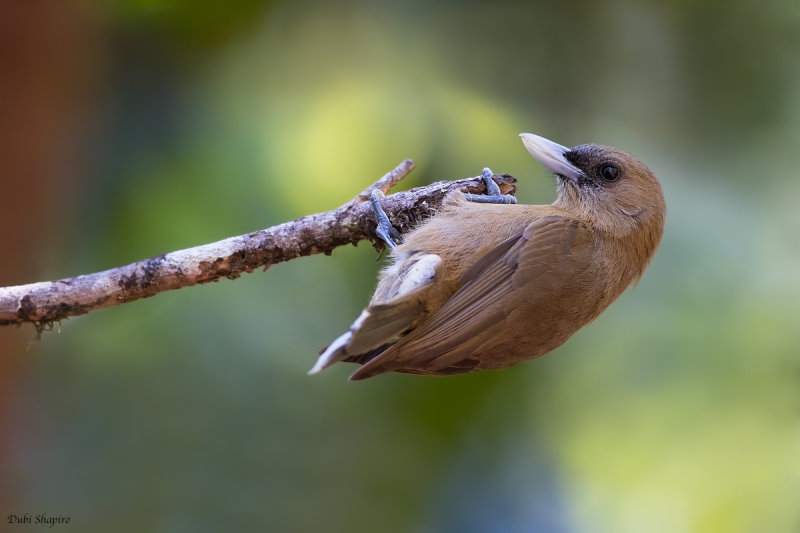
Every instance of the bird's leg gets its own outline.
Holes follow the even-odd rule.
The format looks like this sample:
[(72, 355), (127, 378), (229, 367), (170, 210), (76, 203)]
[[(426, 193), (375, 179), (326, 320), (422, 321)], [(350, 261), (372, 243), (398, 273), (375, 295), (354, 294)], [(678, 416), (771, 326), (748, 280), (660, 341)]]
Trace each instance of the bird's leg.
[(396, 242), (402, 242), (402, 236), (391, 224), (385, 212), (380, 205), (380, 199), (384, 197), (383, 192), (377, 189), (372, 191), (370, 196), (370, 200), (374, 213), (377, 225), (376, 230), (376, 235), (382, 239), (391, 249), (397, 246)]
[(517, 201), (515, 197), (511, 195), (503, 195), (497, 185), (492, 178), (493, 172), (488, 168), (484, 168), (482, 172), (481, 177), (487, 189), (487, 194), (483, 195), (477, 194), (472, 194), (468, 193), (465, 195), (468, 201), (479, 203), (508, 204), (513, 204)]

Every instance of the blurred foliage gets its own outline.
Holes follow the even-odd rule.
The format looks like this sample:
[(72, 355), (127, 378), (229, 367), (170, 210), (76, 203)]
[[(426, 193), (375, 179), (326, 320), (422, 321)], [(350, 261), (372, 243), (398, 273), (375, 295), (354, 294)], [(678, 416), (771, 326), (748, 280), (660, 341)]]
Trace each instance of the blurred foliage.
[(483, 165), (518, 176), (522, 201), (548, 204), (554, 197), (552, 182), (525, 153), (515, 134), (529, 130), (568, 145), (600, 141), (640, 155), (662, 180), (670, 213), (664, 243), (640, 284), (561, 348), (541, 359), (506, 371), (435, 379), (390, 375), (351, 385), (346, 365), (312, 378), (305, 375), (318, 349), (340, 333), (368, 300), (380, 262), (368, 245), (337, 250), (332, 257), (308, 257), (236, 280), (187, 289), (69, 320), (34, 346), (16, 398), (7, 473), (19, 477), (27, 508), (70, 515), (75, 531), (387, 531), (704, 532), (795, 531), (800, 525), (800, 359), (800, 252), (796, 152), (800, 136), (800, 10), (789, 0), (677, 2), (335, 2), (205, 2), (134, 0), (104, 3), (86, 13), (99, 27), (98, 94), (83, 122), (72, 126), (84, 145), (80, 204), (35, 277), (53, 278), (89, 272), (267, 226), (343, 203), (407, 156), (419, 166), (402, 186), (478, 174)]
[(105, 10), (103, 14), (109, 18), (108, 22), (115, 22), (133, 34), (143, 36), (156, 34), (160, 38), (183, 48), (189, 53), (196, 53), (219, 46), (224, 46), (244, 33), (254, 30), (265, 7), (273, 2), (269, 0), (230, 0), (226, 2), (200, 2), (189, 0), (113, 0), (104, 3)]

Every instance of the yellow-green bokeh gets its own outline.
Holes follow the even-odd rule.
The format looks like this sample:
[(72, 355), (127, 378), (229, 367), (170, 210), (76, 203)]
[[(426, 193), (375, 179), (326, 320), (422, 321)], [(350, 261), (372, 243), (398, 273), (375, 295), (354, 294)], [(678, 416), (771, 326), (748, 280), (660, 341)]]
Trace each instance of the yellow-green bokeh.
[(331, 531), (788, 532), (800, 528), (800, 237), (796, 152), (800, 136), (800, 11), (790, 2), (615, 2), (381, 2), (234, 2), (196, 11), (192, 2), (134, 1), (88, 9), (106, 54), (96, 66), (98, 98), (74, 128), (89, 148), (79, 169), (86, 177), (78, 206), (34, 277), (55, 278), (87, 272), (265, 227), (344, 203), (406, 157), (415, 159), (418, 167), (400, 187), (479, 174), (483, 166), (517, 176), (522, 201), (548, 203), (554, 198), (553, 182), (527, 155), (516, 134), (529, 130), (568, 145), (599, 141), (632, 151), (654, 168), (664, 187), (669, 213), (663, 244), (644, 279), (601, 317), (552, 354), (508, 371), (438, 379), (390, 375), (354, 385), (345, 381), (352, 367), (335, 367), (318, 376), (305, 376), (318, 350), (345, 329), (369, 297), (380, 262), (368, 245), (339, 249), (330, 257), (303, 258), (231, 281), (186, 289), (65, 321), (62, 334), (48, 333), (26, 355), (29, 366), (16, 395), (15, 431), (5, 477), (22, 481), (22, 502), (39, 512), (70, 514), (76, 531)]

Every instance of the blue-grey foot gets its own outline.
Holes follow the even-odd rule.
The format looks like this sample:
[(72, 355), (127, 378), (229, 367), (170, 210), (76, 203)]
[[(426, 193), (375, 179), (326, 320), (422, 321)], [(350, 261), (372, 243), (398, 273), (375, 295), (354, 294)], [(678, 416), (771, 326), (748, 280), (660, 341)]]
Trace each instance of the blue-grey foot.
[(516, 203), (516, 198), (511, 195), (503, 195), (500, 190), (499, 186), (492, 180), (493, 172), (488, 168), (484, 168), (481, 175), (481, 178), (485, 185), (488, 193), (484, 195), (476, 194), (472, 194), (468, 193), (465, 195), (468, 201), (479, 203), (510, 204)]
[(391, 248), (395, 248), (398, 242), (402, 242), (402, 236), (391, 224), (385, 212), (380, 205), (380, 199), (384, 197), (383, 191), (378, 190), (373, 190), (370, 196), (370, 201), (373, 208), (375, 219), (377, 224), (376, 231), (376, 235), (380, 238)]

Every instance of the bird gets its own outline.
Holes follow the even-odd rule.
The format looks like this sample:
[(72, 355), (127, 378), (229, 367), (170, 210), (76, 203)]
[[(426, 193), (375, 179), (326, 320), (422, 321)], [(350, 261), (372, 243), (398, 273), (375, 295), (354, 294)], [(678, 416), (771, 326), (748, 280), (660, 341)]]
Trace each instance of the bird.
[(555, 176), (557, 199), (550, 205), (521, 205), (511, 196), (502, 196), (488, 168), (482, 173), (488, 195), (468, 195), (458, 191), (448, 194), (439, 212), (399, 239), (380, 206), (380, 194), (372, 194), (379, 234), (391, 248), (390, 261), (381, 272), (371, 301), (347, 331), (322, 350), (309, 374), (314, 374), (339, 361), (361, 364), (349, 380), (361, 380), (389, 372), (429, 375), (448, 375), (508, 367), (554, 350), (601, 313), (630, 285), (638, 282), (657, 250), (664, 230), (666, 207), (659, 180), (643, 162), (619, 149), (597, 144), (583, 144), (569, 148), (532, 133), (521, 133), (522, 141), (529, 154)]

